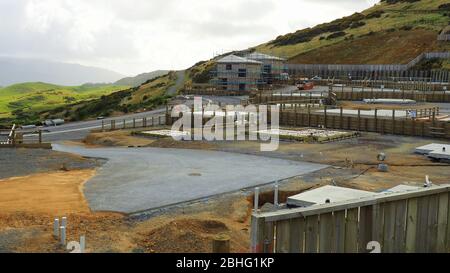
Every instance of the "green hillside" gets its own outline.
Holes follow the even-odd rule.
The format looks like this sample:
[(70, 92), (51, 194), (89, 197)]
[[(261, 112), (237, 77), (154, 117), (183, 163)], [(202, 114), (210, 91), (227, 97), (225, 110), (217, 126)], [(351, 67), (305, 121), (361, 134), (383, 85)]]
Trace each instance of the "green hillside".
[(44, 111), (53, 109), (82, 101), (92, 100), (111, 93), (128, 88), (127, 86), (123, 86), (96, 84), (87, 84), (80, 86), (61, 86), (45, 83), (38, 82), (34, 83), (25, 83), (8, 86), (0, 89), (0, 120), (18, 120), (22, 123), (27, 122), (35, 122), (39, 120), (38, 113)]
[(133, 77), (127, 77), (122, 79), (115, 82), (114, 85), (129, 86), (136, 87), (148, 81), (161, 76), (168, 74), (170, 72), (167, 70), (158, 70), (151, 72), (147, 73), (143, 73)]
[(367, 64), (405, 63), (411, 60), (421, 53), (427, 51), (450, 50), (449, 42), (437, 42), (437, 34), (450, 23), (450, 8), (447, 1), (441, 0), (386, 0), (360, 13), (355, 14), (310, 28), (299, 30), (295, 32), (280, 36), (269, 42), (252, 48), (263, 53), (273, 54), (286, 57), (292, 63), (332, 63)]
[(139, 86), (120, 91), (91, 100), (74, 103), (66, 107), (61, 107), (46, 111), (40, 113), (41, 119), (52, 118), (63, 118), (70, 121), (75, 121), (102, 116), (104, 117), (123, 114), (137, 111), (150, 110), (163, 105), (172, 97), (166, 95), (166, 91), (175, 84), (177, 78), (175, 72), (169, 72), (168, 74), (151, 79)]

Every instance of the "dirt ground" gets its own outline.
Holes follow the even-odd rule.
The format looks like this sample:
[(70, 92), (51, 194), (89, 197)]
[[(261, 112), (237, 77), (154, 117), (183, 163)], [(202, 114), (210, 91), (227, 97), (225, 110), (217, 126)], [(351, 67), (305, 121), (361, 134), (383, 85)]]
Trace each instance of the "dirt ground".
[[(212, 198), (142, 215), (125, 215), (107, 212), (97, 213), (90, 212), (79, 187), (96, 172), (93, 168), (89, 170), (47, 172), (26, 177), (0, 180), (0, 252), (64, 252), (52, 236), (52, 218), (66, 215), (68, 219), (68, 240), (76, 240), (81, 234), (86, 236), (88, 252), (210, 252), (212, 240), (216, 235), (225, 234), (230, 235), (232, 252), (245, 252), (249, 250), (250, 218), (253, 198), (251, 189)], [(277, 152), (259, 152), (260, 143), (254, 142), (177, 142), (170, 139), (155, 139), (131, 136), (131, 131), (115, 131), (117, 132), (96, 133), (76, 145), (101, 146), (143, 146), (215, 150), (259, 155), (294, 160), (328, 164), (332, 167), (285, 181), (280, 184), (280, 201), (284, 202), (288, 196), (334, 182), (341, 186), (376, 191), (383, 190), (399, 184), (422, 185), (427, 174), (435, 184), (450, 183), (450, 169), (448, 164), (433, 162), (423, 156), (412, 153), (415, 147), (437, 141), (427, 139), (363, 133), (361, 137), (337, 142), (321, 144), (311, 144), (291, 142), (281, 142)], [(389, 165), (389, 172), (384, 173), (377, 171), (377, 155), (380, 151), (386, 153), (387, 157), (385, 163)], [(261, 188), (260, 205), (273, 202), (272, 186)]]
[(18, 177), (6, 179), (0, 181), (0, 211), (7, 213), (16, 212), (46, 213), (51, 214), (58, 215), (70, 213), (89, 212), (89, 207), (82, 193), (82, 189), (84, 182), (95, 175), (95, 170), (91, 170), (63, 171), (37, 174), (23, 177)]

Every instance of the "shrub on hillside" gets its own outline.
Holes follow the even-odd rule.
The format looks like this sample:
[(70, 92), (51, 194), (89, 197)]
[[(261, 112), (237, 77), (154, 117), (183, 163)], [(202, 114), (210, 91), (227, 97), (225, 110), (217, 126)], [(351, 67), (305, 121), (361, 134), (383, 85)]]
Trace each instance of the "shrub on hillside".
[(279, 46), (289, 45), (301, 43), (310, 41), (314, 38), (320, 35), (331, 32), (342, 32), (352, 26), (352, 24), (357, 27), (359, 27), (363, 25), (360, 21), (366, 18), (364, 14), (358, 13), (354, 13), (353, 15), (341, 18), (328, 23), (321, 24), (315, 27), (301, 30), (282, 36), (278, 36), (276, 39), (269, 43), (270, 45)]
[(346, 33), (342, 31), (338, 32), (336, 32), (331, 34), (327, 37), (327, 41), (328, 40), (344, 36), (346, 35)]
[(381, 2), (385, 2), (389, 4), (404, 3), (412, 3), (420, 1), (421, 0), (381, 0)]
[(440, 10), (450, 10), (450, 3), (444, 3), (446, 4), (442, 4), (437, 8)]

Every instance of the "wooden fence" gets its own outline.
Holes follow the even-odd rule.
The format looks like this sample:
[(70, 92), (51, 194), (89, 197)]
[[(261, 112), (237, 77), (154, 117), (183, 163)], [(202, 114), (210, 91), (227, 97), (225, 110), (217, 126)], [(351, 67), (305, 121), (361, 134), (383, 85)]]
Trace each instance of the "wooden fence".
[[(44, 143), (42, 139), (42, 131), (39, 129), (31, 131), (29, 130), (24, 132), (17, 129), (15, 125), (14, 125), (11, 130), (0, 130), (0, 148), (40, 148), (51, 149), (51, 143)], [(36, 136), (32, 138), (25, 137), (29, 135)]]
[(422, 78), (430, 81), (449, 82), (450, 79), (448, 71), (438, 71), (446, 73), (436, 73), (436, 71), (424, 71), (414, 70), (414, 67), (422, 61), (432, 59), (446, 59), (450, 58), (450, 52), (427, 52), (421, 54), (406, 64), (339, 64), (287, 64), (286, 69), (290, 75), (303, 75), (308, 77), (317, 76), (324, 77), (347, 78), (350, 76), (353, 78), (370, 78), (374, 79), (405, 78)]
[(356, 200), (294, 209), (288, 209), (267, 213), (253, 213), (251, 223), (251, 252), (263, 253), (368, 253), (367, 246), (369, 242), (376, 241), (381, 245), (381, 253), (450, 252), (450, 218), (449, 199), (450, 186), (444, 185), (401, 193), (381, 194)]
[(141, 118), (121, 119), (114, 120), (102, 121), (101, 130), (104, 131), (110, 131), (128, 129), (144, 128), (149, 127), (162, 125), (166, 125), (166, 118), (168, 115), (168, 109), (166, 109), (166, 114), (146, 117)]
[(333, 88), (333, 93), (335, 93), (338, 100), (357, 101), (361, 101), (364, 99), (377, 99), (381, 98), (386, 99), (409, 99), (414, 100), (420, 102), (433, 102), (450, 103), (450, 92), (440, 91), (432, 91), (426, 92), (406, 90), (392, 91), (374, 91), (369, 88), (363, 89), (364, 91), (352, 89), (350, 90), (344, 90), (341, 88)]
[[(283, 110), (284, 106), (281, 106), (279, 126), (291, 126), (296, 127), (300, 126), (315, 127), (321, 127), (335, 129), (374, 132), (384, 134), (391, 134), (413, 136), (443, 138), (450, 139), (450, 122), (441, 121), (431, 118), (431, 120), (414, 120), (396, 116), (396, 110), (392, 110), (392, 117), (378, 117), (376, 108), (374, 111), (374, 117), (361, 116), (361, 110), (357, 110), (357, 116), (344, 114), (342, 107), (339, 114), (331, 114), (326, 111), (319, 113), (313, 113), (310, 106), (307, 108), (307, 112), (303, 111), (297, 111), (294, 109)], [(430, 115), (436, 116), (437, 112), (434, 112)]]

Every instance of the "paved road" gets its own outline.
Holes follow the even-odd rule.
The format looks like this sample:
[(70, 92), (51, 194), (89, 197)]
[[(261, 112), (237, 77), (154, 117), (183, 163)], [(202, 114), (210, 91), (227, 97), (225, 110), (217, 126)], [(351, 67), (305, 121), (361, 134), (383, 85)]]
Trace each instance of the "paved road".
[(127, 213), (139, 212), (203, 198), (269, 183), (286, 178), (304, 174), (322, 169), (328, 166), (318, 164), (223, 152), (196, 150), (148, 148), (111, 148), (89, 149), (76, 146), (54, 145), (54, 150), (73, 153), (88, 157), (98, 157), (108, 159), (107, 163), (101, 167), (96, 176), (85, 184), (84, 193), (92, 210), (97, 211), (115, 211)]
[(185, 78), (185, 70), (181, 70), (176, 72), (177, 79), (175, 85), (171, 86), (166, 92), (167, 95), (175, 95), (178, 89), (184, 84)]
[[(43, 141), (48, 142), (60, 141), (67, 140), (78, 140), (82, 139), (88, 135), (91, 130), (97, 129), (101, 128), (102, 124), (102, 120), (90, 120), (88, 121), (84, 121), (68, 123), (63, 125), (52, 127), (42, 127), (43, 133)], [(165, 113), (165, 108), (155, 110), (138, 113), (129, 114), (118, 117), (113, 117), (104, 119), (103, 121), (106, 124), (112, 120), (116, 120), (127, 119), (127, 124), (131, 123), (133, 118), (139, 119), (145, 117), (149, 117), (159, 115)], [(25, 137), (29, 139), (37, 137), (34, 135), (26, 135)]]

